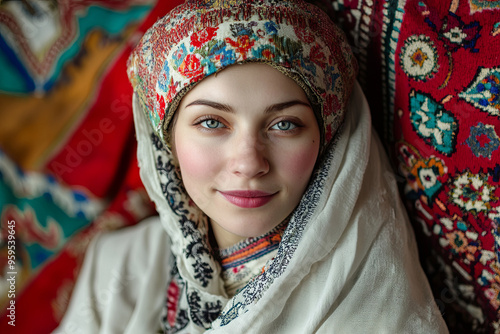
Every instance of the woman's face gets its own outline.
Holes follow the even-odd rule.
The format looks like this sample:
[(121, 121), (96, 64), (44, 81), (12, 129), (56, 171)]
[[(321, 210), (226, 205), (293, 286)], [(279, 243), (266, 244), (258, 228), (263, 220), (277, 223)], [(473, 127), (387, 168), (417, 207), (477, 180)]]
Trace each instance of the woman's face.
[(211, 220), (213, 231), (219, 247), (228, 247), (245, 238), (263, 235), (283, 221), (299, 203), (310, 178), (319, 152), (320, 138), (319, 128), (312, 109), (304, 92), (296, 82), (268, 65), (260, 63), (251, 63), (230, 67), (201, 81), (183, 98), (177, 111), (174, 129), (174, 151), (178, 160), (184, 185), (189, 195), (199, 208), (204, 211)]

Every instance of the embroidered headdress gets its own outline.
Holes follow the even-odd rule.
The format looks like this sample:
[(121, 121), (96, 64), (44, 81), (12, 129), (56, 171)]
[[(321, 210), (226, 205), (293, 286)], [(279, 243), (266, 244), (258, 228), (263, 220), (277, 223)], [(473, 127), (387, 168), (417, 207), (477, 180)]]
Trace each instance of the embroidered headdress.
[(300, 1), (253, 0), (247, 1), (216, 0), (197, 1), (189, 0), (155, 23), (146, 33), (130, 57), (128, 67), (128, 75), (135, 92), (155, 131), (162, 141), (168, 145), (168, 127), (180, 100), (195, 84), (204, 78), (234, 64), (257, 61), (267, 63), (292, 78), (304, 89), (315, 109), (320, 126), (323, 143), (329, 143), (342, 121), (357, 71), (357, 64), (343, 34), (320, 9)]

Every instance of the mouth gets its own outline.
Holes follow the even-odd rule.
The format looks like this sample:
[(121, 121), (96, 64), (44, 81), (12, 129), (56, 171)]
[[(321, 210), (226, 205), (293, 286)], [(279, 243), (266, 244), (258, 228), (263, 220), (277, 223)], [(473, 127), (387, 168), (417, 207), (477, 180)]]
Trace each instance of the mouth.
[(263, 206), (269, 202), (278, 193), (270, 193), (261, 191), (243, 190), (242, 191), (238, 190), (239, 191), (219, 191), (220, 194), (225, 197), (226, 200), (235, 205), (242, 208), (257, 208)]

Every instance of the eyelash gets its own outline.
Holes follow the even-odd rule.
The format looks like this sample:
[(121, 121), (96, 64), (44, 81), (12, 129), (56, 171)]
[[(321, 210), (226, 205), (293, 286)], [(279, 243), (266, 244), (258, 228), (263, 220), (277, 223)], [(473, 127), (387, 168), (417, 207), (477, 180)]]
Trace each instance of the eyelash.
[[(224, 128), (226, 127), (224, 123), (219, 117), (212, 115), (206, 115), (201, 117), (195, 121), (194, 125), (206, 131), (213, 131), (220, 128)], [(206, 123), (210, 121), (214, 121), (218, 123), (217, 127), (210, 127), (206, 126)], [(218, 126), (220, 125), (222, 125), (222, 126)]]
[[(204, 131), (214, 131), (218, 129), (227, 128), (223, 121), (220, 117), (213, 115), (205, 115), (195, 120), (194, 125), (198, 127)], [(299, 121), (295, 120), (291, 120), (284, 118), (286, 119), (281, 119), (273, 123), (270, 129), (282, 133), (292, 134), (299, 130), (303, 125)], [(283, 129), (275, 128), (281, 123), (286, 123), (292, 128), (281, 130)], [(207, 122), (211, 122), (209, 121), (214, 121), (218, 123), (216, 127), (211, 127), (207, 126)]]
[[(277, 122), (270, 128), (272, 129), (285, 132), (292, 131), (299, 127), (297, 124), (289, 120), (281, 120)], [(287, 125), (293, 127), (290, 129), (291, 128), (285, 129), (278, 129), (280, 128), (273, 129), (283, 123), (287, 123)]]

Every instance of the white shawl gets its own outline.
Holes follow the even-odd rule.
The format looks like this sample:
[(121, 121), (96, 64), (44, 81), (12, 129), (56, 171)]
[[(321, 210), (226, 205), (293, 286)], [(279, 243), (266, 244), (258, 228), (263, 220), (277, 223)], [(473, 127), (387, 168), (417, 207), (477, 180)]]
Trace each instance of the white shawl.
[[(91, 246), (65, 319), (56, 333), (77, 333), (76, 329), (83, 333), (152, 333), (158, 330), (168, 282), (172, 279), (169, 266), (170, 251), (177, 259), (178, 272), (185, 282), (178, 308), (185, 307), (190, 321), (179, 332), (196, 333), (204, 331), (189, 299), (193, 295), (199, 298), (197, 306), (224, 307), (221, 314), (211, 325), (210, 333), (448, 333), (446, 326), (433, 299), (429, 285), (420, 266), (413, 234), (399, 197), (394, 177), (378, 139), (372, 132), (369, 109), (361, 89), (356, 84), (343, 127), (314, 175), (302, 201), (294, 212), (282, 239), (277, 255), (265, 272), (253, 280), (231, 300), (226, 297), (220, 277), (220, 266), (203, 251), (197, 260), (206, 261), (212, 270), (210, 279), (204, 283), (196, 277), (191, 265), (195, 259), (186, 256), (186, 246), (206, 233), (206, 219), (190, 211), (187, 215), (197, 222), (196, 236), (186, 238), (179, 226), (179, 207), (171, 206), (178, 198), (165, 196), (167, 186), (158, 170), (158, 157), (151, 142), (151, 129), (139, 105), (134, 102), (134, 112), (139, 148), (138, 154), (143, 181), (160, 214), (160, 219), (102, 237)], [(103, 303), (102, 291), (111, 291)], [(115, 287), (121, 276), (126, 282)]]

